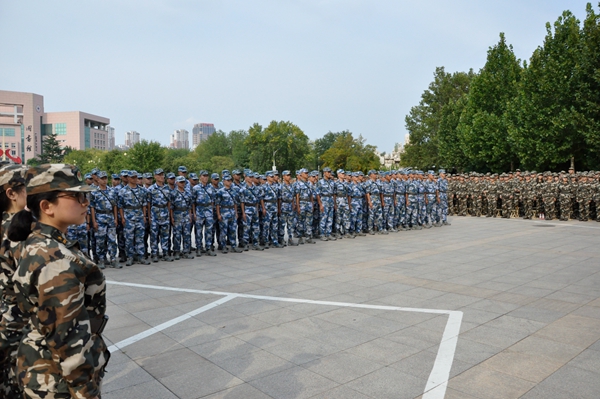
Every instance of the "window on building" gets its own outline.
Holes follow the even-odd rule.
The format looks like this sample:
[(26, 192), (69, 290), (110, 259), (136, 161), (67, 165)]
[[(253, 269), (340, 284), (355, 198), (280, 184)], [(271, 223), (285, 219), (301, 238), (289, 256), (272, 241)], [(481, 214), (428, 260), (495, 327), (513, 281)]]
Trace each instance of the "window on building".
[(58, 123), (53, 125), (54, 129), (54, 133), (57, 135), (65, 135), (67, 134), (67, 130), (66, 123)]
[(0, 128), (0, 136), (10, 137), (14, 137), (15, 135), (15, 129), (13, 128)]
[(11, 143), (11, 148), (16, 148), (16, 144), (15, 143)]

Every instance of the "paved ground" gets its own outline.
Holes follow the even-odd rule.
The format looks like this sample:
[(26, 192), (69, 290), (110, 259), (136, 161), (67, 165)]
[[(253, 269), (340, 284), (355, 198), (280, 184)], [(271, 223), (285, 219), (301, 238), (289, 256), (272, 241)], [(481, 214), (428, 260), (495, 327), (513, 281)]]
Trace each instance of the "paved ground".
[[(109, 321), (105, 339), (123, 349), (114, 349), (103, 388), (103, 398), (221, 398), (234, 399), (293, 398), (336, 399), (389, 398), (465, 399), (476, 398), (599, 398), (600, 390), (600, 223), (554, 222), (468, 218), (452, 218), (453, 226), (288, 248), (228, 255), (105, 271), (108, 281), (156, 286), (152, 288), (108, 283)], [(278, 298), (294, 298), (316, 302), (283, 301)], [(191, 292), (165, 290), (160, 287), (187, 289)], [(453, 312), (428, 313), (429, 308)], [(362, 308), (352, 304), (369, 304)]]

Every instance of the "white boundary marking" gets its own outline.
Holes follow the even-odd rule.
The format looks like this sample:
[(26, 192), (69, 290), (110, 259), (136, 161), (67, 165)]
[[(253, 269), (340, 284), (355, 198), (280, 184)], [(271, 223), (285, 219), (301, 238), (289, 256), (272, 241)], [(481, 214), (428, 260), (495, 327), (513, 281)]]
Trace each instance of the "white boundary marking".
[(256, 295), (191, 289), (111, 281), (106, 281), (107, 284), (171, 291), (223, 296), (222, 298), (195, 310), (156, 326), (117, 343), (108, 348), (111, 352), (122, 349), (129, 345), (204, 312), (236, 298), (245, 298), (261, 300), (312, 304), (319, 305), (380, 310), (401, 311), (436, 314), (445, 314), (449, 316), (443, 334), (432, 370), (426, 384), (425, 390), (422, 399), (443, 399), (445, 394), (457, 344), (463, 316), (463, 312), (458, 311), (374, 305), (314, 300)]

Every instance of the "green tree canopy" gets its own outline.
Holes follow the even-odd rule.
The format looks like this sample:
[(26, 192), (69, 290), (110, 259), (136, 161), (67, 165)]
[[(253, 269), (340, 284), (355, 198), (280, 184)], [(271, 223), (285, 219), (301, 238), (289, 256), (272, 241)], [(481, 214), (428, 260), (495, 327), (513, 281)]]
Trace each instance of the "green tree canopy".
[(152, 172), (157, 168), (161, 168), (164, 166), (165, 154), (166, 149), (161, 146), (160, 143), (153, 141), (142, 140), (127, 151), (127, 156), (129, 163), (129, 168), (136, 170), (141, 173)]
[(366, 172), (370, 169), (378, 169), (380, 165), (379, 159), (375, 153), (375, 147), (371, 145), (366, 145), (362, 135), (355, 139), (350, 131), (345, 131), (338, 133), (334, 142), (329, 149), (324, 152), (321, 157), (324, 166), (332, 168), (333, 170), (340, 169)]

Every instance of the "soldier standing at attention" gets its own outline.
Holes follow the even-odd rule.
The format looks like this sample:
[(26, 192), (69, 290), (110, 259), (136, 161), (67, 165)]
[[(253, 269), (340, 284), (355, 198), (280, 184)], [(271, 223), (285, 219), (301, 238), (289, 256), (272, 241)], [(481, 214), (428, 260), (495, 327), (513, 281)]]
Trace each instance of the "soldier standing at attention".
[(280, 186), (280, 193), (281, 197), (280, 206), (280, 221), (278, 235), (278, 239), (281, 244), (285, 243), (286, 231), (287, 228), (287, 244), (291, 246), (297, 246), (298, 242), (294, 242), (293, 237), (296, 227), (295, 203), (296, 195), (295, 188), (291, 181), (291, 175), (289, 170), (285, 170), (282, 172), (283, 182)]
[(244, 251), (237, 247), (236, 241), (237, 221), (236, 223), (237, 210), (237, 206), (231, 189), (232, 181), (231, 175), (227, 174), (223, 176), (223, 184), (224, 186), (217, 191), (215, 200), (217, 219), (219, 221), (220, 229), (219, 243), (224, 254), (228, 253), (227, 242), (231, 242), (232, 251), (238, 253)]
[(145, 193), (142, 188), (138, 186), (138, 173), (133, 169), (128, 175), (129, 184), (120, 190), (117, 197), (117, 202), (121, 218), (124, 222), (124, 234), (126, 245), (127, 257), (126, 266), (132, 266), (135, 257), (144, 265), (150, 264), (149, 260), (145, 259), (144, 246), (143, 240), (148, 208), (147, 206)]
[(263, 208), (264, 204), (262, 200), (260, 191), (255, 184), (255, 180), (253, 174), (250, 170), (245, 170), (245, 184), (241, 187), (239, 195), (240, 197), (240, 206), (242, 209), (242, 220), (238, 221), (243, 225), (244, 230), (240, 246), (244, 245), (244, 250), (249, 249), (250, 243), (253, 250), (265, 250), (259, 245), (260, 239), (259, 237), (260, 231), (258, 212), (259, 207)]
[(99, 186), (97, 190), (92, 192), (90, 204), (92, 225), (96, 238), (96, 248), (95, 252), (99, 258), (98, 267), (103, 270), (108, 262), (107, 251), (110, 258), (110, 266), (114, 268), (122, 268), (117, 258), (116, 228), (117, 224), (117, 200), (114, 190), (107, 187), (107, 173), (103, 171), (98, 172)]
[(389, 232), (397, 232), (394, 226), (395, 212), (396, 201), (395, 190), (395, 186), (392, 180), (392, 172), (385, 172), (383, 176), (382, 182), (383, 206), (382, 213), (383, 211), (383, 222), (384, 230), (387, 230)]
[(110, 354), (101, 335), (107, 320), (106, 311), (106, 286), (103, 272), (79, 250), (77, 242), (66, 240), (67, 226), (82, 224), (85, 219), (89, 202), (87, 194), (92, 188), (82, 183), (81, 175), (76, 167), (63, 164), (47, 164), (27, 170), (28, 211), (24, 210), (14, 216), (8, 234), (9, 240), (21, 242), (17, 269), (14, 276), (14, 280), (20, 308), (28, 321), (17, 353), (17, 365), (20, 382), (24, 390), (23, 398), (101, 398), (101, 383)]
[(438, 186), (439, 188), (439, 209), (438, 207), (439, 222), (443, 225), (451, 225), (447, 220), (449, 204), (448, 188), (449, 184), (446, 178), (446, 174), (444, 169), (440, 169), (439, 172)]
[(262, 240), (265, 245), (265, 249), (268, 249), (271, 245), (276, 248), (282, 248), (278, 241), (278, 219), (279, 199), (279, 195), (277, 190), (277, 186), (274, 185), (274, 177), (273, 172), (270, 171), (265, 174), (267, 180), (266, 184), (262, 186), (262, 201), (264, 205), (263, 210), (263, 223)]
[(195, 218), (195, 227), (196, 253), (199, 257), (203, 252), (211, 256), (216, 256), (212, 248), (214, 235), (214, 200), (216, 192), (208, 181), (209, 173), (206, 170), (200, 171), (200, 183), (192, 188), (193, 211)]
[(374, 235), (375, 233), (374, 229), (376, 228), (380, 234), (383, 230), (383, 219), (382, 210), (383, 196), (380, 184), (377, 180), (379, 176), (375, 170), (370, 170), (368, 173), (369, 180), (365, 184), (366, 198), (368, 209), (368, 218), (367, 225), (369, 234)]
[(309, 243), (314, 244), (315, 242), (312, 238), (312, 227), (313, 205), (313, 198), (312, 191), (308, 183), (308, 171), (304, 168), (298, 171), (297, 180), (295, 184), (295, 188), (298, 220), (297, 221), (297, 229), (299, 237), (299, 244)]
[(17, 266), (14, 254), (19, 243), (9, 240), (7, 235), (9, 227), (15, 214), (24, 209), (27, 203), (27, 196), (25, 184), (25, 174), (27, 167), (18, 164), (3, 166), (0, 170), (0, 212), (2, 216), (1, 232), (2, 242), (0, 246), (0, 295), (2, 310), (0, 314), (0, 361), (2, 365), (0, 369), (0, 397), (7, 398), (23, 398), (22, 390), (19, 386), (17, 375), (17, 350), (23, 334), (23, 330), (27, 322), (18, 306), (16, 293), (14, 287), (13, 277)]
[(317, 186), (319, 195), (318, 200), (320, 209), (321, 217), (319, 228), (320, 232), (320, 238), (322, 241), (335, 240), (335, 238), (331, 236), (333, 220), (335, 195), (334, 190), (334, 186), (332, 178), (332, 169), (326, 166), (323, 170), (323, 177), (318, 181)]
[(170, 202), (171, 204), (170, 213), (171, 223), (173, 227), (173, 245), (174, 259), (178, 261), (181, 257), (185, 259), (195, 259), (191, 252), (191, 243), (190, 226), (193, 212), (191, 192), (185, 189), (186, 179), (181, 175), (176, 178), (176, 189), (171, 192)]
[[(126, 262), (126, 251), (125, 244), (124, 229), (125, 221), (121, 219), (121, 215), (119, 211), (117, 211), (117, 223), (118, 221), (117, 230), (117, 237), (119, 257), (120, 262)], [(128, 170), (121, 170), (120, 175), (120, 181), (119, 185), (113, 187), (116, 195), (117, 201), (117, 208), (118, 206), (118, 197), (120, 190), (124, 187), (128, 185)]]
[(152, 262), (158, 262), (158, 246), (160, 243), (162, 254), (162, 258), (166, 261), (173, 261), (173, 259), (169, 254), (170, 248), (169, 243), (171, 227), (170, 224), (170, 206), (171, 208), (170, 197), (171, 191), (165, 183), (165, 175), (163, 169), (159, 168), (154, 171), (155, 182), (148, 190), (148, 197), (150, 212), (149, 211), (150, 237), (150, 249), (152, 258)]

